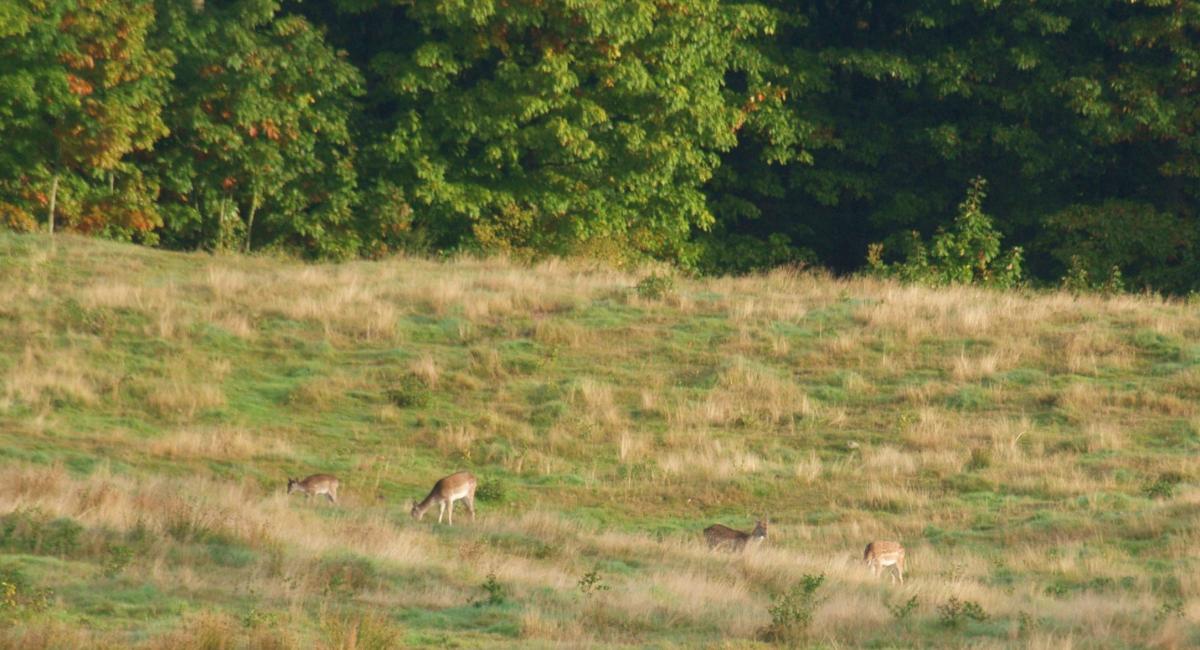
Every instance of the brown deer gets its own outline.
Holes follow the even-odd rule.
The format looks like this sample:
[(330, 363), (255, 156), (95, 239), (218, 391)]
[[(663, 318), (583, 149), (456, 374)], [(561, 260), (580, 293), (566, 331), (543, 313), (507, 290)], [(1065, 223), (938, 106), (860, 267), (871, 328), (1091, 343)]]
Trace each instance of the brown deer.
[(715, 549), (727, 546), (731, 551), (740, 551), (745, 549), (748, 544), (759, 544), (767, 537), (767, 523), (763, 521), (758, 521), (753, 531), (749, 533), (736, 530), (720, 524), (715, 524), (703, 530), (704, 535), (710, 549)]
[(449, 505), (448, 521), (451, 526), (453, 522), (453, 505), (456, 500), (464, 500), (473, 522), (475, 518), (475, 510), (474, 503), (477, 480), (470, 472), (462, 471), (445, 477), (437, 481), (428, 496), (422, 501), (413, 506), (410, 514), (415, 519), (419, 521), (430, 508), (435, 504), (439, 507), (438, 523), (440, 523)]
[(326, 474), (315, 474), (301, 480), (289, 478), (287, 485), (287, 493), (300, 492), (306, 494), (306, 501), (315, 495), (324, 495), (332, 503), (337, 504), (337, 493), (339, 486), (339, 481), (336, 477)]
[(902, 585), (904, 581), (903, 574), (905, 555), (905, 550), (900, 543), (892, 541), (873, 541), (866, 546), (864, 553), (864, 560), (874, 576), (885, 567), (892, 567), (892, 581), (896, 582), (897, 577)]

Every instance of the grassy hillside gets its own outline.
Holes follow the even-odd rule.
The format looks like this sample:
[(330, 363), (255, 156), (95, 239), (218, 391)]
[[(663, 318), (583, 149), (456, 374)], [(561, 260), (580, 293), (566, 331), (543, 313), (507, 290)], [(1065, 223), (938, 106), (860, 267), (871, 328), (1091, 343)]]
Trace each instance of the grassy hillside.
[[(808, 644), (832, 646), (1186, 647), (1200, 644), (1200, 471), (1200, 314), (1195, 306), (1137, 297), (1100, 298), (915, 288), (787, 273), (744, 279), (678, 281), (661, 296), (635, 288), (644, 276), (560, 262), (525, 268), (498, 261), (394, 261), (319, 267), (269, 259), (174, 254), (91, 240), (0, 235), (0, 644), (14, 647), (341, 648), (597, 645)], [(470, 468), (481, 479), (478, 521), (412, 522), (407, 510), (441, 475)], [(870, 576), (860, 561), (866, 541), (897, 538), (908, 547), (909, 580), (902, 587)], [(716, 521), (748, 531), (759, 517), (770, 517), (769, 540), (744, 555), (709, 552), (699, 531)], [(284, 495), (285, 478), (316, 472), (342, 477), (341, 506)], [(807, 577), (824, 575), (812, 598), (776, 608), (775, 641), (769, 640), (772, 602)]]

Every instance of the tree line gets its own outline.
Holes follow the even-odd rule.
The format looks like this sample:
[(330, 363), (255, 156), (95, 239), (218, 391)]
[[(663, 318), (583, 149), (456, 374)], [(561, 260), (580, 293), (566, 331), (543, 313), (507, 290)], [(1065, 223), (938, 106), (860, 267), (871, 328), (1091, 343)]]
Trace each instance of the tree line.
[[(0, 222), (8, 228), (69, 230), (178, 249), (285, 250), (323, 259), (393, 252), (505, 251), (515, 256), (586, 255), (622, 262), (655, 257), (701, 272), (747, 272), (783, 264), (814, 263), (844, 271), (873, 268), (913, 268), (914, 245), (945, 234), (965, 204), (1019, 255), (1034, 281), (1106, 282), (1117, 272), (1127, 286), (1179, 293), (1200, 289), (1200, 0), (916, 0), (896, 3), (873, 0), (334, 0), (326, 3), (261, 0), (10, 0), (0, 3)], [(986, 255), (964, 248), (956, 258)]]

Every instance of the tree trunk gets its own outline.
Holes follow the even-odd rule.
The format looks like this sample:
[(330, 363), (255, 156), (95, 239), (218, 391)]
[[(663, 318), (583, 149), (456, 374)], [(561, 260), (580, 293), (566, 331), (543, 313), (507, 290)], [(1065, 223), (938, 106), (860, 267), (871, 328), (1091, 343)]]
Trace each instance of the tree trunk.
[(55, 228), (55, 218), (56, 200), (59, 182), (59, 174), (54, 173), (49, 201), (48, 227), (50, 235), (53, 235)]
[(245, 239), (245, 252), (249, 253), (251, 249), (251, 237), (255, 214), (258, 207), (259, 199), (257, 190), (253, 195), (250, 209), (248, 214), (247, 225), (247, 229)]
[(220, 207), (218, 229), (214, 250), (218, 252), (224, 252), (226, 241), (226, 218), (227, 200), (223, 197), (219, 203)]

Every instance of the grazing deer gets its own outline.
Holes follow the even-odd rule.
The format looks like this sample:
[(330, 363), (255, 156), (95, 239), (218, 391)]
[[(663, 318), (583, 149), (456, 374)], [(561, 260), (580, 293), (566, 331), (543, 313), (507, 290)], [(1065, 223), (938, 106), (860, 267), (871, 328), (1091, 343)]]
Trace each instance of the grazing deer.
[(898, 576), (900, 584), (904, 584), (903, 573), (905, 554), (905, 550), (900, 543), (892, 541), (874, 541), (867, 545), (864, 552), (864, 558), (874, 577), (884, 567), (893, 567), (892, 576), (893, 583)]
[(325, 495), (330, 502), (337, 504), (337, 493), (339, 486), (339, 481), (336, 477), (326, 474), (316, 474), (300, 480), (288, 478), (287, 493), (300, 492), (304, 493), (307, 500), (316, 495)]
[(727, 545), (731, 551), (741, 551), (750, 543), (757, 544), (762, 542), (767, 537), (767, 523), (763, 521), (758, 521), (754, 530), (750, 533), (735, 530), (720, 524), (715, 524), (707, 528), (703, 532), (710, 549), (715, 549)]
[(449, 505), (449, 524), (452, 525), (454, 501), (463, 499), (473, 522), (475, 517), (475, 510), (474, 503), (477, 480), (470, 472), (462, 471), (445, 477), (437, 481), (428, 496), (422, 501), (414, 505), (410, 513), (413, 518), (419, 521), (430, 508), (436, 503), (439, 508), (438, 523), (441, 523), (443, 515)]

